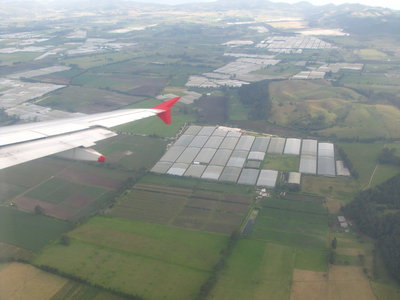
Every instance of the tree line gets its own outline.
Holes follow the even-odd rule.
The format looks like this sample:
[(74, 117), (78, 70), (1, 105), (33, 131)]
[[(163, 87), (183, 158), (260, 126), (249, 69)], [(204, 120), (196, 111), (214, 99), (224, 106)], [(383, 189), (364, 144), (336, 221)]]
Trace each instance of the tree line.
[(269, 80), (252, 83), (244, 86), (239, 88), (238, 93), (241, 102), (245, 107), (249, 108), (249, 116), (248, 116), (250, 120), (264, 120), (268, 118), (271, 111), (272, 106), (272, 102), (270, 98), (269, 91)]
[(354, 201), (350, 203), (343, 208), (344, 213), (357, 224), (360, 231), (376, 240), (376, 247), (384, 262), (388, 270), (399, 283), (400, 281), (400, 190), (400, 173), (392, 178), (378, 186), (361, 192), (355, 197)]
[(387, 148), (385, 147), (382, 151), (378, 157), (378, 161), (383, 164), (387, 164), (400, 166), (400, 157), (398, 156), (396, 156), (396, 149), (394, 148)]

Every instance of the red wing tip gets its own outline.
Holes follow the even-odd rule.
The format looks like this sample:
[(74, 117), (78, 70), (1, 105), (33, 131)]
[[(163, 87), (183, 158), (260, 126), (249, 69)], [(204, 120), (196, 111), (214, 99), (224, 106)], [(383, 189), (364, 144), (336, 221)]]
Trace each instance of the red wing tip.
[(104, 163), (106, 161), (106, 157), (102, 155), (103, 156), (99, 156), (98, 161), (99, 162)]

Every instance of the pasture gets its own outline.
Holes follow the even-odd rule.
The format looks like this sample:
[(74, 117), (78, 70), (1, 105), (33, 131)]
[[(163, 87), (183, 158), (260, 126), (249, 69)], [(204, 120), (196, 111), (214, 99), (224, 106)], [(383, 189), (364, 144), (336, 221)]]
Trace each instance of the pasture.
[(69, 233), (72, 242), (68, 247), (56, 243), (47, 247), (33, 260), (34, 264), (53, 267), (60, 271), (86, 280), (93, 284), (112, 289), (133, 295), (139, 295), (145, 298), (158, 299), (190, 299), (195, 297), (200, 286), (208, 276), (211, 269), (219, 258), (219, 253), (227, 241), (226, 236), (153, 224), (108, 217), (95, 217), (84, 225)]
[(338, 87), (332, 86), (330, 82), (325, 80), (287, 80), (285, 81), (274, 81), (270, 83), (269, 88), (270, 96), (272, 100), (279, 103), (288, 102), (301, 102), (307, 100), (314, 100), (331, 99), (353, 101), (361, 101), (365, 98), (356, 92), (348, 88)]
[(36, 215), (24, 212), (11, 208), (0, 206), (0, 241), (9, 244), (25, 249), (36, 252), (42, 248), (43, 246), (56, 239), (62, 234), (70, 230), (71, 226), (69, 223), (40, 215)]
[(295, 264), (295, 259), (293, 251), (290, 247), (253, 240), (240, 240), (229, 259), (226, 267), (222, 273), (216, 285), (212, 291), (210, 297), (212, 299), (288, 299), (290, 294), (291, 278), (293, 268)]
[(271, 197), (263, 200), (261, 204), (262, 208), (259, 214), (255, 224), (250, 238), (293, 247), (312, 248), (312, 249), (325, 251), (327, 246), (328, 232), (328, 215), (325, 209), (321, 203), (305, 202), (297, 200), (288, 200)]
[(337, 177), (333, 178), (321, 176), (302, 175), (302, 181), (301, 188), (303, 192), (322, 196), (330, 198), (339, 199), (344, 202), (351, 201), (353, 197), (359, 190), (359, 184), (354, 180), (348, 178), (342, 177)]
[(400, 138), (400, 133), (397, 129), (399, 124), (400, 114), (400, 110), (391, 106), (377, 105), (373, 105), (353, 104), (349, 109), (348, 113), (345, 118), (332, 127), (327, 129), (319, 130), (318, 133), (322, 135), (340, 138), (362, 140), (388, 138)]
[(338, 145), (342, 147), (352, 162), (354, 167), (359, 172), (359, 177), (358, 181), (362, 189), (375, 186), (392, 177), (400, 172), (400, 167), (396, 166), (378, 164), (377, 160), (380, 153), (385, 146), (389, 147), (397, 146), (397, 144), (371, 143), (366, 144), (362, 143), (338, 143)]
[(267, 154), (263, 162), (262, 167), (264, 169), (269, 169), (281, 171), (291, 171), (298, 172), (299, 168), (300, 158), (299, 156), (288, 155), (278, 154)]

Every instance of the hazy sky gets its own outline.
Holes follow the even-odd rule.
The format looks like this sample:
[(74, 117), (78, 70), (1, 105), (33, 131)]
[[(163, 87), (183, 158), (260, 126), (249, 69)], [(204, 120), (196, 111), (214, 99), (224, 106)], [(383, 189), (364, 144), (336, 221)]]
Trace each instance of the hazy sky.
[[(381, 1), (373, 0), (334, 0), (336, 1), (328, 0), (305, 0), (315, 5), (324, 5), (330, 3), (337, 4), (335, 5), (346, 3), (358, 3), (371, 6), (387, 7), (389, 8), (396, 9), (400, 10), (400, 1), (396, 0), (379, 0)], [(279, 2), (294, 3), (299, 2), (299, 0), (271, 0), (269, 1), (275, 2)]]
[[(400, 10), (400, 0), (379, 0), (381, 1), (373, 0), (304, 0), (311, 3), (315, 5), (323, 5), (331, 3), (338, 5), (344, 3), (358, 3), (371, 6), (375, 6), (386, 7)], [(167, 4), (187, 3), (198, 2), (213, 2), (216, 0), (142, 0), (143, 3), (144, 2), (162, 3)], [(295, 3), (303, 0), (269, 0), (274, 2), (278, 2)], [(141, 0), (136, 0), (140, 2)]]

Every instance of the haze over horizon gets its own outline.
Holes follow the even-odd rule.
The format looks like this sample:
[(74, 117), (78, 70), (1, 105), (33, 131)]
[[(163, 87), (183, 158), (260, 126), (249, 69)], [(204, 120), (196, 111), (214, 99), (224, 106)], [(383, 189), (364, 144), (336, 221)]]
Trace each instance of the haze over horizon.
[[(280, 2), (294, 4), (300, 2), (308, 2), (314, 5), (318, 6), (330, 4), (339, 5), (346, 3), (356, 3), (369, 6), (376, 7), (383, 7), (398, 10), (400, 10), (400, 2), (396, 2), (391, 0), (383, 0), (378, 3), (374, 0), (334, 0), (336, 1), (328, 0), (308, 0), (304, 1), (298, 0), (268, 0), (274, 2)], [(174, 5), (178, 4), (191, 3), (198, 3), (215, 2), (218, 0), (129, 0), (133, 2), (152, 3), (156, 3)], [(61, 1), (66, 1), (64, 0), (36, 0), (44, 3), (56, 2)], [(82, 0), (85, 1), (91, 1), (89, 0)]]

